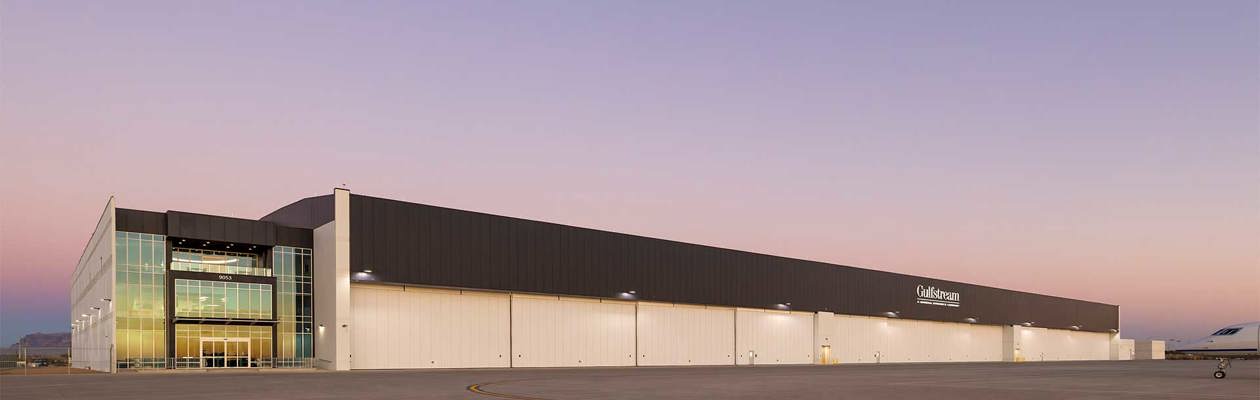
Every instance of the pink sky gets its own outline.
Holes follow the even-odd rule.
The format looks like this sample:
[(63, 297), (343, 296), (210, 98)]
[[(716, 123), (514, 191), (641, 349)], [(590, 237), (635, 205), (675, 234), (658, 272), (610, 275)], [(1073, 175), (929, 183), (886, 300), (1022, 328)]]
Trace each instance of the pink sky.
[(0, 77), (0, 338), (7, 343), (30, 331), (66, 330), (69, 276), (109, 195), (125, 208), (191, 211), (254, 218), (304, 196), (323, 194), (344, 183), (357, 193), (1118, 304), (1125, 337), (1190, 339), (1227, 324), (1260, 318), (1260, 151), (1257, 5), (1251, 1), (1221, 2), (1210, 8), (1184, 3), (981, 4), (761, 5), (697, 2), (683, 4), (493, 3), (334, 5), (277, 2), (194, 5), (6, 1), (2, 7)]

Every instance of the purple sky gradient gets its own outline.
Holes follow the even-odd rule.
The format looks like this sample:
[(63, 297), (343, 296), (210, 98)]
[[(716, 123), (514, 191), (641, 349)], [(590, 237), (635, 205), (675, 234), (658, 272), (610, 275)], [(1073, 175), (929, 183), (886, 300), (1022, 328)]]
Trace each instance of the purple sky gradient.
[(66, 331), (70, 274), (109, 195), (117, 195), (119, 206), (162, 211), (172, 209), (254, 218), (304, 196), (323, 194), (343, 183), (357, 193), (1119, 304), (1126, 338), (1190, 338), (1239, 321), (1260, 319), (1260, 26), (1256, 2), (920, 2), (377, 2), (96, 2), (5, 1), (0, 9), (0, 336), (5, 345), (28, 331)]

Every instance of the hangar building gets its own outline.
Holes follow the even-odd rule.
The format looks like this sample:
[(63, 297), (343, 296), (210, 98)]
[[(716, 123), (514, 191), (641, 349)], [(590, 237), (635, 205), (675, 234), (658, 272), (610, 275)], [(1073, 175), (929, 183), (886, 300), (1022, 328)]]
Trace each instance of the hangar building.
[(353, 369), (798, 364), (917, 362), (1104, 360), (1119, 358), (1118, 307), (1114, 305), (672, 241), (365, 196), (337, 188), (330, 194), (302, 199), (255, 220), (173, 211), (159, 212), (117, 208), (111, 198), (75, 270), (71, 292), (74, 366), (106, 371), (140, 368), (296, 368)]

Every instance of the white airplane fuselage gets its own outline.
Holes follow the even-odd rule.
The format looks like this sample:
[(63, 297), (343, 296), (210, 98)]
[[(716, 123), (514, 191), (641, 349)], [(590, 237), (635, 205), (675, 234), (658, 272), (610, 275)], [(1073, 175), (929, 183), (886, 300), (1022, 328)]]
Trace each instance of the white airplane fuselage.
[(1260, 354), (1260, 321), (1233, 325), (1222, 328), (1208, 336), (1185, 345), (1177, 350), (1178, 352), (1212, 357), (1224, 358), (1256, 355)]

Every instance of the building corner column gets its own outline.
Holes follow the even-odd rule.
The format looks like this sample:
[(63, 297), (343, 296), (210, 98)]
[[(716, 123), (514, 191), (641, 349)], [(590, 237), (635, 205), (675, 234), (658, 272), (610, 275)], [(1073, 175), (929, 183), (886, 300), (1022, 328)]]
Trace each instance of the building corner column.
[(349, 302), (350, 280), (350, 190), (336, 188), (333, 193), (334, 215), (333, 220), (315, 229), (314, 234), (314, 318), (316, 324), (315, 347), (316, 367), (329, 370), (349, 370), (352, 366), (350, 339), (351, 332)]

